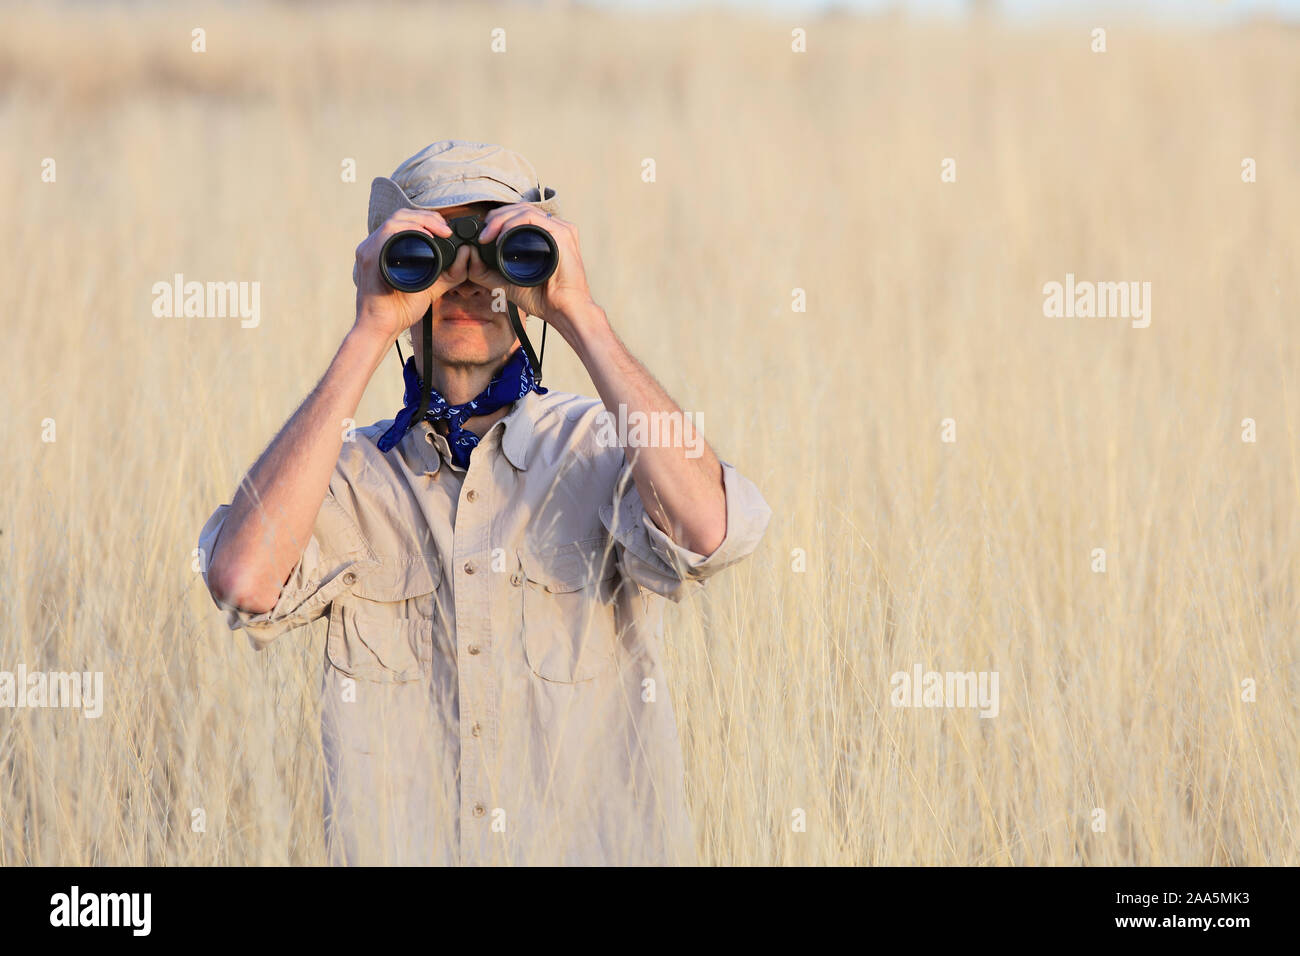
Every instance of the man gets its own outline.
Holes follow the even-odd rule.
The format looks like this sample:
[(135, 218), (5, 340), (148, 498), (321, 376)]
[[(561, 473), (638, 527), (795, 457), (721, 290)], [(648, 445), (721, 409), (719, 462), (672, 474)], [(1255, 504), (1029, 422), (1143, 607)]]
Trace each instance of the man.
[[(208, 587), (233, 628), (243, 627), (258, 650), (287, 630), (328, 615), (322, 706), (327, 846), (334, 863), (689, 863), (695, 860), (679, 742), (662, 665), (662, 599), (678, 601), (704, 579), (752, 552), (771, 515), (759, 491), (696, 436), (619, 448), (609, 422), (682, 412), (622, 344), (589, 292), (575, 227), (556, 216), (555, 190), (542, 188), (530, 163), (500, 146), (451, 140), (433, 144), (372, 185), (367, 237), (356, 250), (356, 319), (320, 382), (200, 533)], [(485, 266), (477, 248), (463, 244), (448, 269), (425, 292), (406, 294), (385, 285), (377, 261), (387, 237), (412, 228), (448, 238), (448, 220), (469, 214), (486, 221), (477, 240), (489, 243), (513, 226), (530, 223), (549, 231), (559, 250), (559, 266), (543, 286), (518, 287)], [(502, 297), (559, 332), (588, 369), (601, 400), (544, 390), (501, 305)], [(396, 417), (345, 435), (369, 379), (402, 333), (413, 326), (414, 356), (405, 364), (406, 402)], [(432, 387), (427, 413), (415, 421), (426, 374)], [(431, 329), (431, 368), (421, 364), (423, 329)]]

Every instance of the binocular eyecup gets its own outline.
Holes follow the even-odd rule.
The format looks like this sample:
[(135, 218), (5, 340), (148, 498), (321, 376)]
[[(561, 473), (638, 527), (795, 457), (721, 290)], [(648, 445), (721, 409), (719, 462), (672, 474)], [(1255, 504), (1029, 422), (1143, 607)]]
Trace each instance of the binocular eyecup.
[(512, 284), (523, 287), (538, 286), (546, 282), (558, 267), (559, 253), (554, 237), (539, 226), (524, 224), (507, 229), (492, 242), (480, 243), (476, 238), (483, 226), (483, 221), (473, 215), (448, 220), (453, 236), (446, 238), (420, 230), (404, 230), (389, 237), (382, 248), (379, 260), (381, 274), (387, 284), (398, 291), (413, 293), (428, 288), (451, 265), (460, 246), (470, 244), (477, 246), (482, 261), (488, 268), (496, 270)]

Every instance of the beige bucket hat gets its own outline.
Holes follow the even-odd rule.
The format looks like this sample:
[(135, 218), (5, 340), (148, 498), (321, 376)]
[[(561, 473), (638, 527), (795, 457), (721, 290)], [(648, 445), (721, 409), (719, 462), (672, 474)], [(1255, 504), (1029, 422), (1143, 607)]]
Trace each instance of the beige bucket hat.
[(511, 203), (528, 203), (549, 214), (558, 214), (559, 209), (556, 189), (542, 186), (532, 164), (520, 154), (499, 145), (457, 140), (444, 140), (432, 144), (401, 163), (391, 177), (378, 177), (373, 179), (368, 212), (368, 232), (373, 232), (394, 212), (401, 208), (440, 209), (480, 201)]

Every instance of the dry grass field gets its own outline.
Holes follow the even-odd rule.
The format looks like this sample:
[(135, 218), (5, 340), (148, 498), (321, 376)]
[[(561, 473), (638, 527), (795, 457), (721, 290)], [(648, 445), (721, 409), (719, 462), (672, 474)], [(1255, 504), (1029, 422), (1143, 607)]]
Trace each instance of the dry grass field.
[[(453, 137), (504, 143), (528, 155), (580, 230), (592, 289), (624, 338), (685, 409), (699, 412), (712, 445), (760, 486), (775, 514), (760, 550), (669, 617), (670, 659), (701, 861), (719, 864), (1241, 865), (1299, 863), (1300, 362), (1295, 321), (1300, 300), (1300, 32), (1262, 23), (1217, 31), (1109, 22), (1106, 53), (1091, 52), (1089, 27), (697, 12), (657, 16), (558, 5), (237, 5), (190, 8), (42, 4), (0, 11), (0, 322), (0, 668), (103, 671), (104, 712), (0, 709), (0, 864), (322, 864), (319, 687), (324, 623), (283, 636), (261, 655), (225, 626), (192, 563), (199, 529), (324, 370), (353, 317), (352, 252), (363, 236), (369, 181), (431, 141)], [(914, 669), (999, 673), (1000, 713), (890, 706), (891, 674)], [(260, 320), (154, 317), (151, 287), (174, 276), (261, 283)], [(1151, 282), (1150, 320), (1044, 316), (1044, 283), (1078, 280)], [(401, 403), (396, 356), (368, 389), (358, 420), (389, 418)], [(547, 385), (594, 394), (574, 354), (551, 337)], [(807, 53), (791, 52), (792, 28), (807, 29)], [(490, 52), (495, 27), (506, 30), (507, 52)], [(206, 53), (191, 52), (193, 28), (206, 30)], [(1257, 182), (1242, 182), (1243, 158), (1256, 160)], [(956, 159), (956, 182), (941, 181), (943, 159)]]

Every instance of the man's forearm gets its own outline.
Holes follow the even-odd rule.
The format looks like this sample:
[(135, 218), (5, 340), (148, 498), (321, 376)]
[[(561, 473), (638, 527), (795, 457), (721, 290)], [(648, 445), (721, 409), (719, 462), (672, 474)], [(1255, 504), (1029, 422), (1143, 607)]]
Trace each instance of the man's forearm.
[[(695, 427), (682, 416), (682, 447), (669, 447), (650, 441), (647, 447), (628, 448), (626, 452), (633, 465), (633, 475), (640, 497), (652, 519), (675, 541), (695, 553), (707, 555), (716, 550), (726, 536), (726, 503), (721, 463), (701, 435), (694, 436), (696, 457), (688, 456), (687, 428)], [(634, 412), (683, 415), (680, 408), (616, 336), (599, 306), (592, 304), (584, 315), (568, 317), (573, 334), (570, 342), (588, 371), (606, 408), (616, 417), (622, 404), (630, 417)], [(657, 416), (643, 419), (652, 422), (662, 420)]]
[(208, 580), (215, 596), (242, 609), (255, 612), (269, 611), (308, 542), (342, 446), (344, 420), (354, 417), (365, 388), (392, 343), (372, 333), (354, 328), (345, 338), (324, 376), (258, 459), (239, 486), (210, 559)]

